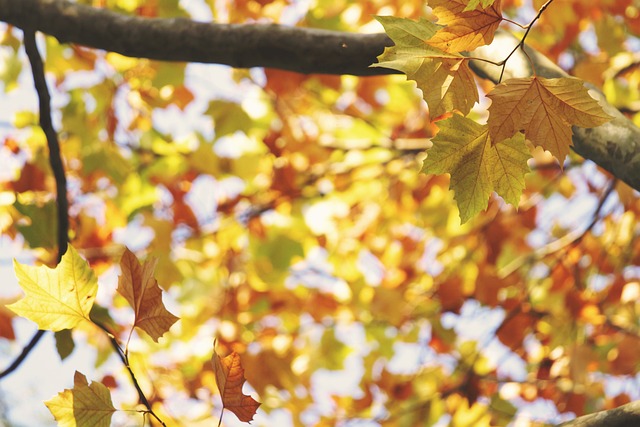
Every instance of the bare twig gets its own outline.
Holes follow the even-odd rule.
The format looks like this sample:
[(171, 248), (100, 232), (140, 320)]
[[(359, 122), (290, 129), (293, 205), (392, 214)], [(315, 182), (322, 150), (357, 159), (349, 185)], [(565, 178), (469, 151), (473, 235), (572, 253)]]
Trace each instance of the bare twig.
[[(38, 50), (34, 30), (24, 29), (24, 46), (31, 65), (33, 78), (39, 101), (39, 117), (40, 125), (46, 137), (49, 150), (49, 160), (56, 184), (57, 221), (58, 223), (57, 232), (58, 254), (57, 258), (58, 264), (67, 249), (69, 224), (66, 178), (58, 138), (51, 119), (51, 97), (47, 86), (43, 63)], [(38, 330), (16, 359), (4, 370), (0, 374), (0, 379), (8, 375), (17, 369), (36, 346), (46, 331)]]
[(144, 393), (132, 369), (131, 368), (127, 353), (123, 350), (114, 334), (103, 324), (92, 319), (92, 321), (95, 325), (105, 332), (114, 350), (117, 354), (128, 373), (139, 397), (139, 401), (147, 408), (146, 412), (158, 421), (161, 425), (166, 427), (166, 425), (153, 410), (151, 404)]
[(605, 203), (615, 188), (617, 180), (613, 178), (601, 196), (598, 204), (590, 222), (584, 230), (574, 230), (527, 255), (517, 258), (500, 270), (499, 277), (504, 278), (508, 277), (524, 265), (558, 252), (570, 246), (576, 245), (584, 238), (586, 234), (590, 232), (600, 218), (600, 214)]
[[(506, 64), (509, 59), (518, 49), (522, 49), (522, 51), (528, 59), (531, 65), (534, 72), (535, 73), (534, 63), (527, 53), (524, 49), (525, 41), (531, 29), (536, 21), (540, 18), (542, 14), (546, 9), (554, 0), (549, 0), (544, 4), (543, 4), (536, 15), (531, 21), (528, 25), (524, 26), (526, 30), (524, 34), (519, 42), (501, 63), (502, 69), (498, 82), (499, 83), (501, 82), (503, 77), (506, 66)], [(509, 21), (513, 23), (515, 22)]]

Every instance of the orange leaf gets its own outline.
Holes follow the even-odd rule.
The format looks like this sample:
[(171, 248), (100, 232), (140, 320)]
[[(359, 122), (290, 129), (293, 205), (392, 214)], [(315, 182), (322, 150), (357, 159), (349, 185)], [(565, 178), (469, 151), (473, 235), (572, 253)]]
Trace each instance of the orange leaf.
[(613, 118), (604, 112), (595, 99), (591, 98), (581, 80), (573, 78), (548, 79), (540, 77), (511, 79), (496, 86), (487, 96), (493, 100), (489, 108), (490, 116), (488, 122), (492, 143), (498, 143), (513, 136), (516, 132), (523, 130), (525, 135), (533, 144), (551, 152), (562, 164), (572, 142), (571, 124), (587, 128), (602, 125)]
[(455, 52), (470, 51), (480, 46), (489, 44), (493, 41), (494, 35), (502, 19), (501, 6), (501, 0), (498, 0), (493, 4), (485, 8), (478, 8), (471, 10), (467, 10), (469, 0), (430, 0), (429, 5), (433, 8), (433, 12), (438, 18), (438, 24), (446, 26), (436, 33), (427, 43), (446, 52)]
[(217, 385), (221, 395), (223, 407), (229, 410), (237, 416), (240, 421), (244, 422), (248, 422), (252, 420), (260, 404), (251, 397), (242, 393), (242, 386), (246, 380), (244, 376), (244, 370), (241, 364), (239, 354), (234, 352), (223, 358), (214, 352), (212, 360)]
[(136, 257), (129, 249), (125, 249), (120, 263), (122, 274), (119, 278), (117, 291), (127, 300), (134, 310), (135, 314), (135, 320), (134, 325), (146, 332), (156, 342), (179, 318), (167, 311), (162, 301), (162, 293), (153, 274), (158, 260), (147, 260), (142, 266)]

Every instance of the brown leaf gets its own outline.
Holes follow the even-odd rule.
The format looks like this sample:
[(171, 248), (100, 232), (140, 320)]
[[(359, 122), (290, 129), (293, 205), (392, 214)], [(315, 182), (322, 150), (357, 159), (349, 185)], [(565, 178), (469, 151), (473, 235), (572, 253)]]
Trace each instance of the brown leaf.
[(162, 292), (153, 274), (158, 260), (147, 260), (142, 266), (136, 257), (129, 249), (125, 249), (120, 264), (122, 274), (119, 278), (117, 291), (127, 300), (134, 310), (135, 316), (134, 325), (146, 332), (156, 342), (179, 318), (167, 311), (162, 301)]
[(506, 319), (500, 329), (498, 330), (497, 335), (502, 343), (514, 351), (520, 347), (524, 339), (534, 325), (535, 319), (527, 313), (518, 313), (517, 314)]
[(260, 404), (251, 397), (243, 394), (242, 387), (246, 380), (244, 376), (244, 370), (241, 364), (239, 353), (233, 352), (225, 357), (221, 357), (214, 351), (212, 362), (218, 388), (220, 392), (223, 405), (223, 408), (227, 409), (236, 415), (241, 422), (250, 422), (255, 414)]
[(492, 143), (497, 144), (523, 129), (525, 135), (533, 144), (551, 152), (562, 165), (572, 143), (572, 125), (588, 128), (601, 125), (612, 119), (588, 93), (581, 80), (573, 78), (546, 79), (541, 77), (510, 79), (498, 85), (487, 95), (492, 101), (488, 123)]

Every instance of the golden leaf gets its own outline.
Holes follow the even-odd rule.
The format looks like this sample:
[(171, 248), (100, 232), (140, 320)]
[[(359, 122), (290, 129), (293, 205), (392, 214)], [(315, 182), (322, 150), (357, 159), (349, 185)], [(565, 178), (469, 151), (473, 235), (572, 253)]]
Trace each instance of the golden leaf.
[(427, 43), (432, 46), (447, 52), (455, 52), (470, 51), (480, 46), (490, 44), (498, 27), (502, 20), (501, 5), (501, 0), (497, 0), (491, 6), (467, 10), (469, 0), (430, 0), (429, 5), (433, 8), (433, 12), (438, 18), (438, 24), (446, 26), (436, 33)]
[(440, 26), (423, 19), (417, 22), (409, 19), (396, 18), (387, 16), (380, 16), (375, 18), (384, 26), (386, 32), (394, 42), (396, 46), (385, 48), (383, 54), (378, 57), (379, 62), (370, 66), (389, 68), (404, 72), (408, 79), (416, 81), (418, 88), (422, 90), (424, 98), (428, 105), (431, 117), (437, 117), (455, 110), (467, 115), (478, 98), (478, 93), (473, 74), (469, 68), (466, 58), (457, 53), (445, 52), (429, 45), (425, 42), (435, 35)]

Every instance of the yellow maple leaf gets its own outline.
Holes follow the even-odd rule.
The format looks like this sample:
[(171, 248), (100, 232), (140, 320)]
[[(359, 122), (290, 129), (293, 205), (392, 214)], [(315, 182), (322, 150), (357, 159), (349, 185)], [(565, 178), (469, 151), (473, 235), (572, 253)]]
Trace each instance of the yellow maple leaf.
[(502, 20), (501, 0), (497, 0), (490, 6), (468, 10), (469, 0), (430, 0), (429, 5), (433, 8), (433, 12), (438, 18), (438, 24), (445, 25), (426, 43), (447, 52), (455, 52), (470, 51), (480, 46), (490, 44), (498, 27)]
[(418, 21), (387, 16), (379, 16), (375, 18), (384, 26), (386, 32), (394, 42), (396, 46), (385, 48), (384, 52), (377, 58), (379, 62), (370, 66), (389, 68), (404, 72), (408, 79), (416, 81), (418, 88), (422, 90), (423, 96), (429, 107), (430, 115), (436, 117), (455, 110), (468, 114), (474, 103), (478, 101), (478, 93), (473, 74), (469, 68), (466, 58), (457, 53), (445, 52), (426, 43), (441, 27), (429, 21), (422, 19)]
[(19, 284), (25, 293), (25, 297), (7, 307), (17, 314), (33, 321), (43, 330), (59, 331), (65, 329), (72, 329), (83, 320), (89, 320), (89, 314), (94, 303), (98, 285), (96, 276), (87, 263), (71, 245), (58, 264), (54, 269), (43, 266), (27, 266), (14, 261), (14, 268)]
[(588, 93), (581, 80), (574, 78), (561, 78), (549, 79), (535, 76), (527, 78), (510, 79), (498, 85), (487, 95), (492, 101), (488, 123), (491, 139), (496, 142), (509, 138), (519, 131), (523, 131), (527, 139), (535, 145), (547, 150), (557, 158), (562, 165), (572, 143), (572, 125), (588, 128), (602, 125), (612, 119)]
[(86, 376), (76, 370), (74, 378), (74, 387), (71, 389), (66, 389), (48, 401), (44, 402), (54, 417), (60, 427), (109, 427), (111, 422), (112, 415), (116, 410), (113, 406), (109, 390), (102, 383), (94, 381), (89, 385)]
[(527, 160), (531, 157), (522, 134), (518, 134), (512, 138), (495, 145), (491, 143), (487, 126), (479, 124), (472, 120), (459, 115), (453, 115), (451, 118), (438, 122), (439, 132), (433, 139), (433, 145), (424, 161), (422, 172), (436, 174), (450, 173), (451, 177), (450, 187), (454, 191), (462, 223), (467, 222), (472, 216), (487, 208), (489, 195), (494, 191), (509, 203), (517, 207), (525, 185), (524, 176), (529, 170)]
[(242, 394), (242, 386), (246, 380), (244, 376), (244, 370), (241, 364), (239, 353), (233, 352), (225, 357), (221, 357), (214, 351), (212, 362), (218, 388), (222, 399), (223, 407), (234, 413), (240, 421), (247, 422), (252, 420), (260, 404), (250, 396)]
[(153, 275), (157, 264), (157, 260), (147, 260), (142, 266), (137, 258), (129, 249), (125, 249), (120, 264), (122, 274), (119, 277), (117, 290), (128, 302), (134, 310), (135, 316), (134, 327), (138, 327), (144, 331), (156, 342), (179, 318), (170, 313), (165, 307), (162, 301), (162, 291)]

